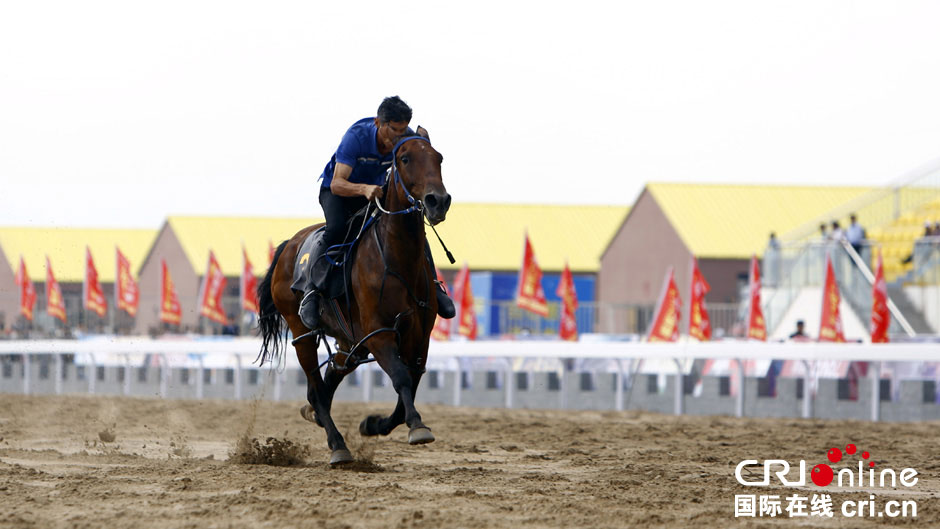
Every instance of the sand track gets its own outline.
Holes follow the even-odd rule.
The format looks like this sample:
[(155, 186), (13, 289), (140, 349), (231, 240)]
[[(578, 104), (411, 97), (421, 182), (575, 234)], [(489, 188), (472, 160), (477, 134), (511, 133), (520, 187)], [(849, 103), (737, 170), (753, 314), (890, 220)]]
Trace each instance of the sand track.
[[(722, 417), (677, 417), (631, 412), (573, 412), (458, 408), (418, 405), (427, 424), (433, 429), (438, 441), (426, 446), (408, 446), (403, 426), (387, 438), (361, 439), (356, 426), (366, 414), (391, 412), (391, 404), (337, 403), (335, 418), (358, 462), (347, 469), (330, 469), (323, 431), (300, 418), (300, 403), (193, 401), (76, 396), (30, 397), (0, 394), (0, 527), (391, 527), (532, 527), (723, 526), (745, 525), (733, 517), (733, 494), (756, 493), (734, 481), (734, 465), (749, 456), (821, 463), (828, 448), (851, 442), (871, 452), (876, 462), (897, 468), (914, 467), (921, 473), (917, 487), (877, 493), (918, 501), (916, 527), (940, 525), (940, 463), (936, 459), (939, 423), (875, 424), (842, 421), (744, 420)], [(285, 439), (309, 448), (309, 464), (291, 467), (234, 464), (228, 461), (238, 439), (250, 429), (252, 437)], [(831, 519), (756, 519), (749, 526), (783, 526), (874, 527), (876, 522), (902, 524), (911, 520), (835, 518)], [(791, 495), (794, 489), (774, 488), (757, 493)], [(867, 493), (835, 494), (834, 498), (867, 498)], [(803, 493), (820, 491), (811, 485)]]

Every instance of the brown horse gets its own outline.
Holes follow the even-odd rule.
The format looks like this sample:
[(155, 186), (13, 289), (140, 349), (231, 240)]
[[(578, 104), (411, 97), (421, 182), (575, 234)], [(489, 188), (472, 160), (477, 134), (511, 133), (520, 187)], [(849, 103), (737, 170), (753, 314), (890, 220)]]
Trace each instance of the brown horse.
[(322, 377), (317, 353), (319, 338), (302, 324), (298, 311), (301, 295), (291, 290), (292, 275), (299, 248), (309, 233), (321, 225), (306, 227), (278, 247), (269, 270), (258, 288), (261, 315), (260, 326), (263, 342), (260, 361), (276, 359), (285, 349), (283, 321), (295, 338), (293, 342), (299, 362), (307, 378), (307, 404), (300, 415), (326, 429), (331, 466), (354, 460), (330, 415), (333, 396), (340, 382), (371, 354), (391, 380), (398, 395), (397, 405), (390, 416), (371, 415), (362, 421), (359, 428), (362, 436), (387, 435), (403, 421), (410, 427), (409, 444), (430, 443), (435, 439), (415, 408), (415, 394), (425, 368), (430, 336), (437, 310), (434, 281), (436, 277), (425, 255), (425, 217), (433, 225), (444, 220), (452, 199), (442, 183), (441, 169), (442, 156), (432, 147), (424, 130), (419, 127), (419, 136), (410, 136), (398, 141), (393, 151), (392, 174), (377, 220), (364, 230), (353, 250), (348, 295), (333, 302), (321, 302), (323, 332), (336, 339), (339, 350), (329, 361)]

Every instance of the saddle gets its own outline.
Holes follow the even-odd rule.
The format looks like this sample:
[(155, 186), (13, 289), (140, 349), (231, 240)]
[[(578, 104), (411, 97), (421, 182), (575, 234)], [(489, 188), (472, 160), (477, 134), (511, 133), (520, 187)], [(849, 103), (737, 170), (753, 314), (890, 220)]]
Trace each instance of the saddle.
[(351, 279), (351, 265), (361, 226), (365, 220), (369, 206), (367, 205), (355, 213), (347, 223), (347, 233), (343, 243), (328, 248), (316, 262), (312, 262), (314, 248), (324, 236), (325, 226), (319, 228), (309, 234), (301, 245), (294, 263), (291, 288), (301, 292), (307, 292), (315, 288), (321, 292), (325, 298), (334, 299), (343, 296)]

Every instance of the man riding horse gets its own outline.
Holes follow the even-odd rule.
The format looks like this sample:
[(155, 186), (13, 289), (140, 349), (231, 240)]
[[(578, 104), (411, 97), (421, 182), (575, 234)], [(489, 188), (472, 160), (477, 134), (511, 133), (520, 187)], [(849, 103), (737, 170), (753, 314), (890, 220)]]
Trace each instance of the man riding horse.
[[(368, 203), (382, 198), (387, 173), (392, 163), (393, 149), (398, 138), (412, 134), (409, 124), (412, 116), (412, 109), (397, 96), (384, 98), (378, 109), (376, 117), (360, 119), (347, 130), (334, 154), (323, 170), (319, 198), (326, 222), (323, 236), (314, 247), (309, 264), (306, 269), (308, 276), (312, 273), (329, 248), (343, 243), (347, 230), (347, 224), (351, 217)], [(320, 289), (325, 288), (311, 280), (300, 305), (299, 315), (303, 324), (309, 329), (314, 330), (320, 327)], [(454, 318), (456, 312), (454, 304), (440, 285), (435, 289), (439, 316), (446, 319)], [(430, 249), (426, 242), (425, 253), (433, 271), (434, 265)]]
[[(354, 460), (331, 416), (332, 399), (341, 381), (361, 364), (374, 360), (387, 375), (399, 398), (390, 415), (369, 415), (358, 425), (361, 436), (389, 435), (398, 425), (407, 424), (409, 445), (432, 443), (435, 438), (415, 407), (416, 392), (426, 367), (431, 333), (438, 313), (453, 318), (454, 303), (439, 291), (427, 242), (425, 227), (443, 223), (452, 202), (441, 175), (442, 156), (431, 144), (427, 131), (419, 127), (414, 134), (406, 129), (412, 112), (398, 97), (384, 100), (377, 117), (362, 120), (351, 127), (323, 175), (325, 181), (319, 197), (327, 218), (327, 231), (336, 230), (316, 252), (309, 248), (322, 232), (319, 224), (305, 227), (277, 246), (267, 272), (258, 287), (261, 340), (260, 363), (279, 361), (287, 331), (295, 337), (291, 341), (307, 382), (307, 404), (300, 409), (303, 418), (325, 428), (332, 466)], [(309, 261), (314, 252), (318, 257), (346, 231), (358, 235), (338, 259), (343, 262), (344, 297), (337, 294), (336, 276), (315, 285), (331, 298), (320, 313), (316, 294), (303, 296), (307, 281), (301, 281), (316, 264)], [(354, 218), (347, 229), (344, 223), (351, 212), (372, 199), (376, 205), (360, 232)], [(335, 339), (336, 354), (327, 347), (328, 359), (320, 362), (319, 345), (325, 334)], [(392, 169), (385, 189), (380, 188), (386, 166)], [(333, 255), (321, 258), (324, 263)]]

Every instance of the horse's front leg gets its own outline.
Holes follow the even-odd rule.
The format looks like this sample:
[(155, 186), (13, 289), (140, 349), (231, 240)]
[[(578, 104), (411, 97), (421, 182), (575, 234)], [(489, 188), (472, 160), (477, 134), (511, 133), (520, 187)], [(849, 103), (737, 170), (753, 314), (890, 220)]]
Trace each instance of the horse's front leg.
[(417, 411), (414, 402), (416, 391), (422, 375), (421, 370), (408, 368), (401, 360), (394, 347), (388, 347), (373, 353), (378, 363), (389, 376), (398, 395), (397, 406), (390, 416), (384, 418), (377, 415), (369, 416), (360, 423), (360, 434), (365, 435), (387, 435), (396, 427), (403, 422), (409, 426), (409, 444), (422, 444), (434, 441), (434, 437), (429, 428), (423, 423), (420, 415)]
[(309, 404), (301, 408), (301, 415), (306, 419), (316, 423), (324, 428), (326, 432), (328, 445), (331, 450), (330, 464), (334, 465), (352, 462), (353, 458), (347, 447), (344, 439), (337, 428), (331, 416), (331, 405), (334, 392), (345, 374), (329, 369), (326, 373), (326, 380), (320, 375), (317, 352), (311, 340), (306, 342), (300, 342), (295, 346), (300, 364), (307, 378), (307, 399)]

